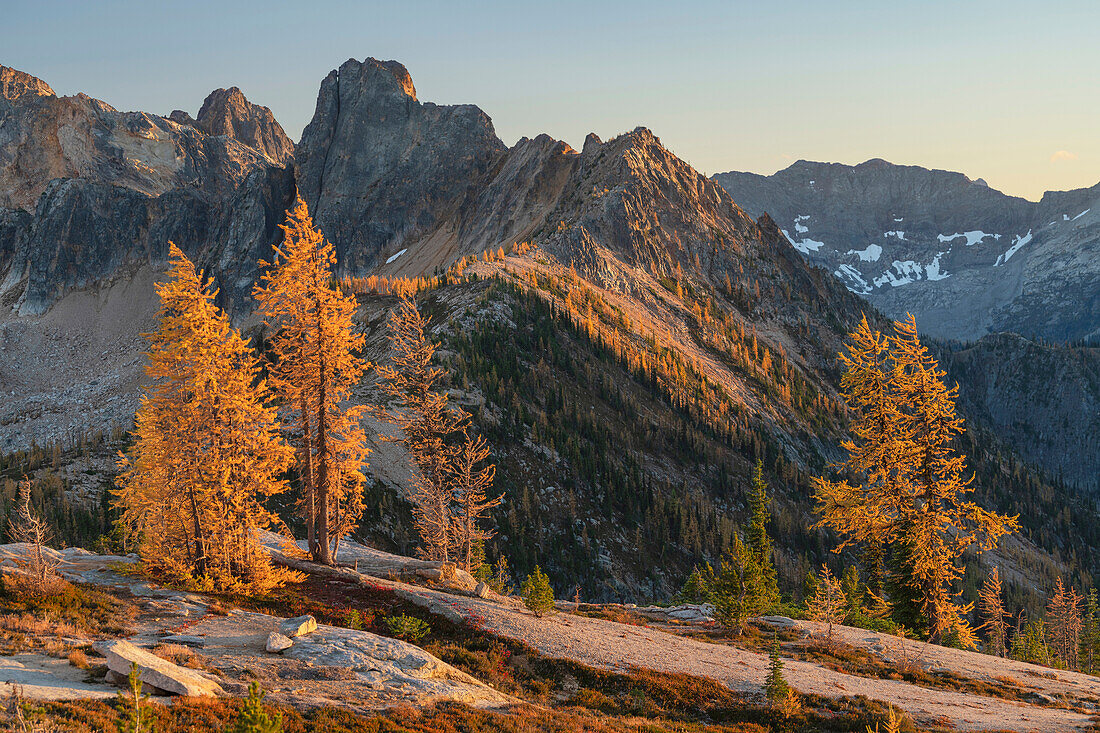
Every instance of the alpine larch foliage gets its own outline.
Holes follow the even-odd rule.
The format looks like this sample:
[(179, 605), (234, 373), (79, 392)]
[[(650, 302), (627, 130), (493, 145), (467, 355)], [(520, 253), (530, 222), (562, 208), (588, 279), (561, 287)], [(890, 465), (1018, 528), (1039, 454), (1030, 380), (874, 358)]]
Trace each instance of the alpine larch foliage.
[(822, 524), (836, 530), (842, 538), (838, 550), (859, 543), (869, 555), (885, 557), (895, 617), (917, 627), (926, 619), (928, 635), (937, 643), (950, 631), (965, 646), (975, 646), (974, 634), (965, 618), (972, 605), (959, 606), (953, 583), (962, 576), (961, 556), (968, 548), (992, 549), (1003, 534), (1017, 529), (1017, 519), (988, 511), (965, 497), (973, 490), (971, 477), (966, 477), (965, 457), (956, 452), (953, 440), (963, 431), (961, 418), (954, 413), (957, 388), (946, 388), (943, 373), (918, 337), (914, 318), (895, 323), (894, 334), (887, 336), (872, 330), (865, 317), (851, 336), (847, 354), (840, 354), (846, 370), (840, 382), (852, 414), (851, 437), (842, 444), (850, 456), (842, 468), (856, 481), (817, 479), (814, 486)]
[(214, 302), (215, 294), (183, 252), (171, 244), (169, 280), (155, 287), (161, 302), (157, 330), (149, 336), (147, 375), (152, 379), (136, 415), (133, 446), (120, 460), (117, 497), (122, 509), (121, 522), (135, 539), (145, 567), (173, 579), (212, 588), (245, 588), (261, 591), (281, 583), (289, 574), (272, 566), (268, 555), (255, 545), (255, 532), (270, 525), (274, 517), (262, 506), (265, 499), (288, 489), (282, 475), (292, 462), (293, 452), (280, 437), (277, 412), (253, 351)]
[(271, 334), (268, 343), (268, 369), (281, 401), (295, 449), (300, 512), (306, 523), (310, 553), (317, 562), (333, 565), (340, 539), (356, 530), (362, 511), (363, 468), (368, 451), (360, 419), (365, 407), (346, 403), (367, 366), (360, 355), (365, 340), (352, 323), (357, 306), (354, 296), (346, 295), (336, 286), (333, 271), (336, 261), (333, 247), (314, 226), (306, 204), (298, 197), (283, 226), (284, 242), (276, 250), (273, 263), (260, 262), (267, 269), (253, 293)]

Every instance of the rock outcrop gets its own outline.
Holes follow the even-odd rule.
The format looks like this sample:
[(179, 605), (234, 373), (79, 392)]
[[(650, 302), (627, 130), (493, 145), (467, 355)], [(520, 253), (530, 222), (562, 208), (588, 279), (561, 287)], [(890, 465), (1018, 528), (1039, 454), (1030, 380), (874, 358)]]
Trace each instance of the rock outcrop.
[(16, 101), (25, 95), (38, 96), (56, 96), (52, 88), (42, 80), (18, 70), (0, 65), (0, 98), (12, 102)]
[(215, 697), (223, 693), (221, 686), (197, 672), (165, 660), (124, 640), (118, 639), (98, 642), (94, 645), (94, 649), (105, 656), (109, 670), (115, 674), (124, 677), (129, 674), (132, 664), (136, 664), (142, 682), (152, 687), (170, 694), (203, 697)]
[(306, 635), (316, 630), (318, 625), (315, 618), (311, 614), (288, 619), (280, 623), (279, 633), (287, 637), (292, 638)]
[(495, 134), (490, 118), (474, 105), (442, 106), (418, 101), (407, 71), (398, 62), (349, 60), (328, 75), (321, 84), (314, 116), (304, 131), (296, 153), (299, 189), (321, 229), (335, 244), (343, 272), (362, 274), (381, 262), (382, 251), (394, 251), (434, 239), (445, 245), (463, 225), (465, 214), (485, 177), (498, 163), (506, 148)]

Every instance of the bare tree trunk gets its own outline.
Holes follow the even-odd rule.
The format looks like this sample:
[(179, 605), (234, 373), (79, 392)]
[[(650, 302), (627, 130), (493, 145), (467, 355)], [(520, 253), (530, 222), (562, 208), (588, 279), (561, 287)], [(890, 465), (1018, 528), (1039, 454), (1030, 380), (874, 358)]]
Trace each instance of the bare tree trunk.
[(311, 554), (316, 558), (317, 554), (316, 521), (317, 511), (316, 490), (313, 459), (313, 440), (310, 415), (306, 405), (306, 399), (302, 396), (300, 407), (303, 432), (302, 444), (302, 459), (301, 463), (303, 474), (300, 478), (304, 488), (308, 504), (306, 512), (307, 532), (307, 545)]
[(318, 506), (317, 529), (317, 552), (313, 555), (316, 561), (325, 565), (333, 565), (329, 533), (329, 453), (327, 441), (326, 401), (327, 397), (325, 376), (326, 370), (324, 355), (322, 351), (320, 367), (320, 388), (318, 406), (317, 445), (318, 449), (317, 484), (316, 499)]

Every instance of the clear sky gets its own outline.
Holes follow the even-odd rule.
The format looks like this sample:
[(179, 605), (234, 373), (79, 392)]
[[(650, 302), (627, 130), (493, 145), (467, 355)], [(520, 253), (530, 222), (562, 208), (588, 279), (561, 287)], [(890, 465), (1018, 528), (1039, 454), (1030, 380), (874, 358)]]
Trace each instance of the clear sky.
[(238, 85), (252, 101), (269, 106), (295, 141), (312, 114), (320, 80), (349, 57), (395, 59), (408, 66), (422, 101), (477, 104), (489, 114), (505, 143), (544, 132), (579, 147), (590, 130), (605, 138), (642, 124), (651, 128), (669, 148), (708, 175), (732, 169), (771, 173), (800, 158), (855, 163), (872, 157), (963, 172), (1009, 193), (1035, 199), (1045, 190), (1090, 186), (1100, 181), (1100, 2), (1096, 0), (865, 2), (861, 0), (661, 2), (414, 0), (279, 3), (195, 0), (128, 2), (117, 0), (0, 0), (0, 62), (41, 77), (60, 94), (88, 93), (117, 107), (166, 114), (177, 107), (193, 114), (211, 89)]

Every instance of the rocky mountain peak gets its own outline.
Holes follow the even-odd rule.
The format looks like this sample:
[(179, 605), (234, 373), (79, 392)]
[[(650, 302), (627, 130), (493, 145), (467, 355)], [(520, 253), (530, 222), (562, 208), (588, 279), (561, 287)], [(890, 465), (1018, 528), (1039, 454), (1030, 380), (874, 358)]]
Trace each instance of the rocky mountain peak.
[(476, 185), (508, 149), (496, 136), (490, 117), (474, 105), (445, 106), (418, 102), (411, 77), (402, 64), (369, 58), (361, 62), (351, 59), (329, 74), (321, 84), (314, 116), (304, 131), (295, 156), (299, 189), (323, 231), (336, 244), (343, 268), (357, 273), (375, 264), (381, 250), (400, 247), (442, 227), (457, 229), (462, 207), (473, 197)]
[(51, 87), (43, 81), (33, 76), (12, 68), (0, 65), (0, 96), (10, 101), (15, 101), (26, 95), (37, 96), (57, 96)]
[(370, 65), (387, 72), (391, 74), (400, 87), (403, 93), (415, 100), (417, 100), (416, 90), (411, 76), (406, 67), (402, 64), (394, 60), (383, 61), (372, 58), (365, 59), (364, 65)]
[[(250, 103), (238, 87), (218, 89), (210, 93), (203, 103), (193, 124), (199, 129), (211, 135), (225, 135), (259, 151), (282, 166), (293, 160), (294, 146), (268, 107)], [(187, 113), (180, 113), (184, 116), (173, 120), (183, 124)]]

